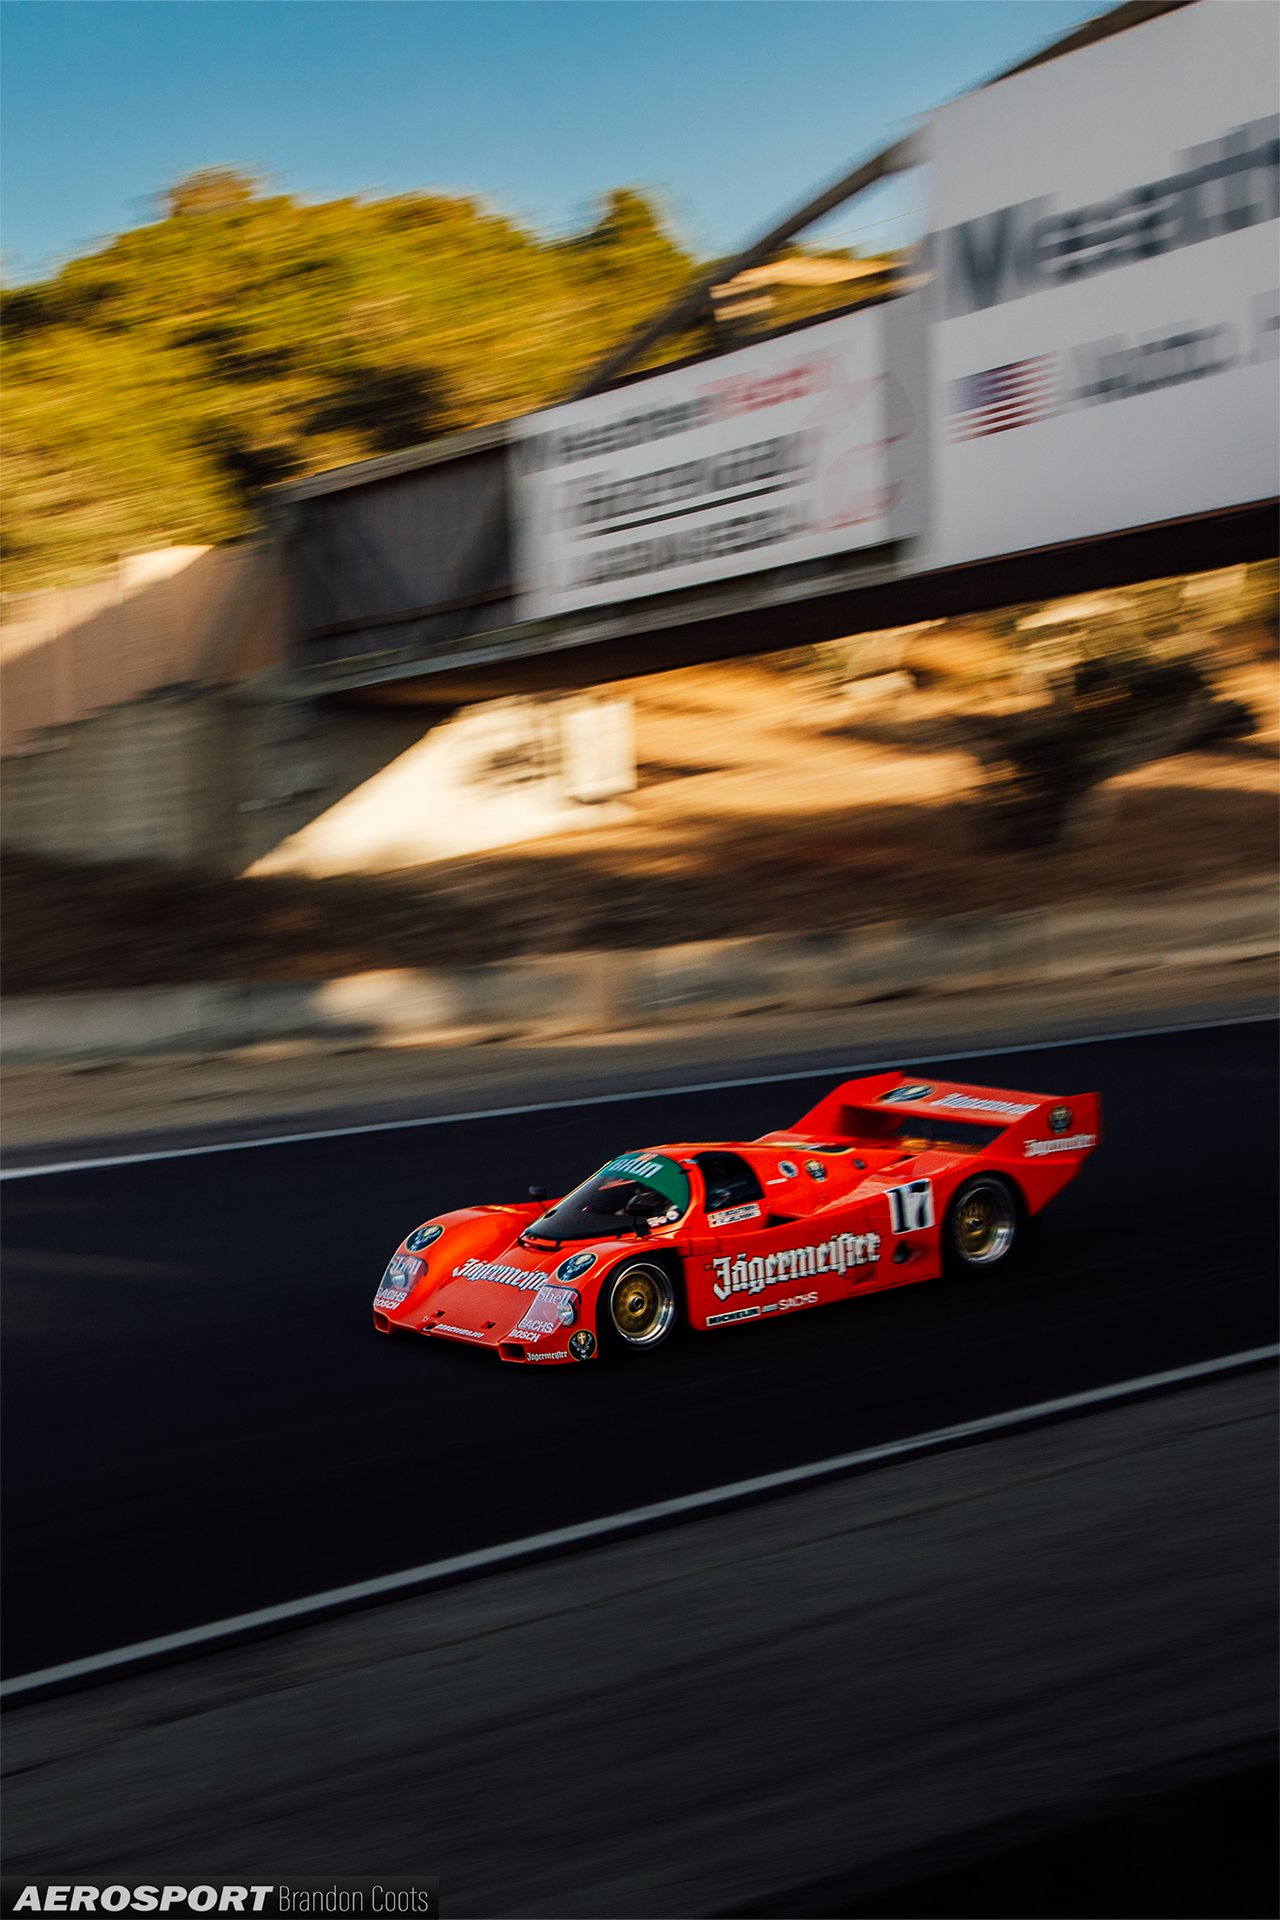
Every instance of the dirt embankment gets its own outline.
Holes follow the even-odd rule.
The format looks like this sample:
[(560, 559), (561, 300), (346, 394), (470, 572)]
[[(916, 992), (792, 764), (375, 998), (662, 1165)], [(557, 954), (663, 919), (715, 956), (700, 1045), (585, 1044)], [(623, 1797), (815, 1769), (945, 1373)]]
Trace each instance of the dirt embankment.
[(1273, 666), (1241, 663), (1220, 677), (1221, 692), (1250, 706), (1258, 723), (1248, 736), (1151, 764), (1106, 783), (1087, 842), (1057, 852), (990, 850), (973, 806), (980, 772), (957, 727), (955, 694), (914, 690), (899, 676), (840, 689), (816, 674), (766, 663), (685, 670), (634, 682), (640, 781), (629, 821), (390, 876), (347, 880), (224, 880), (136, 868), (73, 868), (11, 854), (4, 873), (3, 991), (16, 994), (219, 980), (311, 978), (376, 967), (479, 963), (516, 954), (657, 944), (733, 935), (840, 927), (882, 920), (1196, 888), (1276, 871), (1276, 681)]

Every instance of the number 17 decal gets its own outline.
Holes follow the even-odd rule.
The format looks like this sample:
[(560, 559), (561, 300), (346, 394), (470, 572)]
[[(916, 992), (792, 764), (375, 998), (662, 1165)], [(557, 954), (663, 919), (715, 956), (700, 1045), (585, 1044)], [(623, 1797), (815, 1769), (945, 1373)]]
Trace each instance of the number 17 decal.
[(887, 1190), (893, 1232), (900, 1234), (931, 1228), (935, 1223), (932, 1183), (928, 1178)]

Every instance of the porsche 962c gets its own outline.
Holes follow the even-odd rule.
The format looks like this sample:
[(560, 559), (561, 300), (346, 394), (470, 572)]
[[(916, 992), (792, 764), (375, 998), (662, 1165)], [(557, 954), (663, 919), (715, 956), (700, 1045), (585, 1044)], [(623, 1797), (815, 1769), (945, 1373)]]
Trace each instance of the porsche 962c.
[(384, 1271), (373, 1304), (375, 1329), (488, 1348), (507, 1362), (562, 1364), (655, 1351), (683, 1324), (713, 1333), (952, 1273), (978, 1277), (1006, 1267), (1018, 1250), (1026, 1224), (1075, 1177), (1100, 1140), (1100, 1100), (1095, 1093), (1061, 1096), (987, 1089), (884, 1073), (842, 1083), (792, 1126), (751, 1141), (674, 1143), (623, 1151), (563, 1198), (477, 1205), (438, 1215), (409, 1232)]

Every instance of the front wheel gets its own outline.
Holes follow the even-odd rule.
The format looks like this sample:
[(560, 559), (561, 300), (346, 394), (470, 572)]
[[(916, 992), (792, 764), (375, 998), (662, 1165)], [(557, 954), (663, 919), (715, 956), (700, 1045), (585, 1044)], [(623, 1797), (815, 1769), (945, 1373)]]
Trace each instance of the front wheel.
[(674, 1331), (679, 1319), (679, 1305), (675, 1281), (665, 1267), (656, 1262), (640, 1260), (627, 1262), (608, 1278), (600, 1296), (597, 1320), (602, 1350), (620, 1352), (646, 1351), (664, 1343)]
[(944, 1250), (948, 1266), (957, 1272), (975, 1274), (1010, 1265), (1017, 1245), (1021, 1223), (1021, 1209), (1017, 1194), (1006, 1180), (995, 1174), (981, 1174), (965, 1182), (957, 1192), (948, 1211), (944, 1236)]

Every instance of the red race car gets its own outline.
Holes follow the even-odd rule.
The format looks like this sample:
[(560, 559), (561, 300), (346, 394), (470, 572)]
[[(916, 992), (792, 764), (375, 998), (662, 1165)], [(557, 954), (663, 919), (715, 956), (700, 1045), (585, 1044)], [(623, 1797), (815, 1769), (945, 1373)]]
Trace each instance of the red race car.
[(720, 1330), (936, 1277), (945, 1269), (979, 1276), (1010, 1261), (1024, 1225), (1073, 1178), (1099, 1141), (1098, 1095), (1049, 1096), (910, 1079), (892, 1072), (846, 1081), (789, 1128), (747, 1143), (671, 1144), (621, 1153), (565, 1198), (549, 1203), (538, 1188), (527, 1203), (477, 1206), (443, 1214), (413, 1230), (393, 1255), (374, 1298), (374, 1327), (493, 1348), (504, 1361), (564, 1363), (658, 1348), (683, 1320), (698, 1330)]

